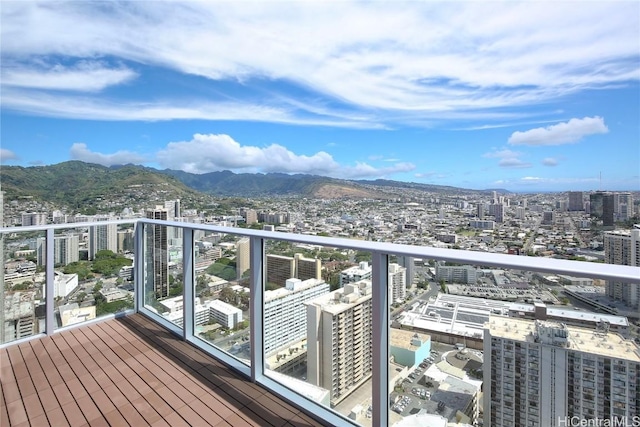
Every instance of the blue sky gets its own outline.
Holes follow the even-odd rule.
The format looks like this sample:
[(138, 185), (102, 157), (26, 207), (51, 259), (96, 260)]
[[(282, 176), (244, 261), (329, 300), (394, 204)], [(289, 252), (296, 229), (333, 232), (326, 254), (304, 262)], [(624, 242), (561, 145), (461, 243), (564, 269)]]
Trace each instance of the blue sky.
[(478, 189), (499, 188), (520, 192), (579, 190), (640, 190), (640, 3), (636, 1), (500, 2), (186, 2), (23, 2), (0, 3), (1, 27), (0, 159), (3, 165), (46, 165), (74, 159), (107, 165), (130, 163), (202, 173), (211, 171), (308, 173), (353, 179), (391, 179)]

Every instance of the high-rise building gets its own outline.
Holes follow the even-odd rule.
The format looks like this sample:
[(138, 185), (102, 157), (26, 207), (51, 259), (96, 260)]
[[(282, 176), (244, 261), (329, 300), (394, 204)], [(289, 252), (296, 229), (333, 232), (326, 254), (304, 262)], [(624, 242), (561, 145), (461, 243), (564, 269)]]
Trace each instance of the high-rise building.
[(167, 211), (167, 219), (171, 221), (181, 217), (181, 210), (180, 199), (176, 199), (176, 200), (165, 201), (164, 203), (164, 207)]
[(554, 221), (554, 212), (552, 211), (544, 211), (543, 214), (542, 220), (542, 224), (547, 225), (553, 225)]
[(246, 237), (238, 240), (236, 244), (236, 264), (237, 278), (240, 279), (246, 271), (250, 269), (250, 239)]
[(258, 222), (258, 214), (256, 210), (251, 209), (247, 209), (242, 212), (243, 216), (247, 225), (250, 225)]
[(584, 197), (583, 192), (579, 191), (570, 191), (568, 195), (568, 211), (584, 211), (584, 203), (583, 201)]
[(291, 278), (297, 278), (302, 280), (306, 280), (312, 278), (321, 279), (321, 260), (313, 258), (304, 258), (301, 254), (297, 253), (292, 257), (271, 254), (267, 255), (266, 260), (267, 282), (280, 286), (284, 286), (287, 280)]
[(603, 213), (603, 204), (604, 192), (597, 192), (590, 194), (589, 201), (589, 205), (590, 217), (598, 219), (602, 219)]
[(490, 206), (490, 210), (493, 211), (494, 218), (496, 223), (502, 223), (504, 220), (504, 204), (500, 203), (495, 204)]
[(615, 215), (614, 213), (615, 209), (615, 199), (614, 194), (610, 193), (605, 193), (602, 200), (603, 201), (602, 210), (602, 216), (603, 226), (608, 227), (614, 227)]
[(22, 213), (21, 218), (22, 216), (21, 222), (22, 226), (30, 226), (45, 225), (47, 222), (47, 213), (27, 212), (29, 213)]
[(330, 286), (322, 280), (313, 278), (305, 280), (291, 278), (286, 281), (285, 287), (274, 290), (265, 291), (264, 300), (264, 338), (265, 354), (268, 355), (291, 344), (307, 336), (307, 311), (305, 303), (329, 292)]
[(79, 239), (78, 235), (66, 235), (64, 236), (58, 236), (54, 237), (54, 265), (65, 265), (79, 261)]
[(634, 206), (633, 195), (628, 192), (623, 192), (615, 194), (615, 214), (617, 219), (621, 221), (625, 221), (634, 216)]
[[(169, 255), (168, 248), (167, 227), (162, 225), (150, 224), (145, 224), (146, 238), (146, 268), (145, 277), (147, 281), (146, 287), (147, 291), (153, 291), (156, 299), (165, 298), (169, 296)], [(156, 206), (156, 209), (146, 211), (146, 217), (150, 219), (161, 220), (167, 220), (168, 216), (168, 211), (161, 206)]]
[(576, 327), (553, 321), (529, 320), (491, 316), (484, 329), (484, 424), (494, 427), (509, 426), (520, 426), (559, 427), (572, 425), (571, 420), (605, 420), (611, 422), (630, 420), (640, 411), (640, 353), (636, 344), (608, 331), (604, 323), (598, 330)]
[[(89, 246), (88, 254), (89, 260), (95, 259), (96, 253), (102, 250), (109, 250), (115, 253), (118, 251), (117, 241), (117, 224), (109, 224), (105, 225), (100, 225), (89, 227)], [(106, 215), (99, 215), (92, 219), (96, 222), (112, 220), (112, 218)]]
[(372, 304), (371, 281), (363, 280), (319, 297), (307, 303), (307, 378), (310, 383), (329, 390), (331, 406), (336, 405), (371, 377), (373, 356), (372, 351)]
[(134, 235), (133, 230), (124, 230), (117, 232), (117, 237), (118, 243), (117, 248), (119, 253), (130, 252), (134, 252)]
[(405, 282), (407, 289), (411, 288), (412, 285), (415, 278), (415, 262), (413, 257), (407, 256), (397, 256), (397, 264), (406, 269)]
[[(627, 231), (617, 230), (604, 233), (604, 242), (605, 262), (612, 264), (635, 266), (640, 266), (640, 228), (636, 228)], [(638, 282), (630, 283), (607, 281), (606, 288), (608, 296), (621, 301), (632, 307), (640, 308), (640, 279)]]
[(484, 204), (480, 203), (478, 203), (477, 206), (477, 210), (476, 214), (478, 218), (482, 220), (484, 217), (485, 208)]
[(403, 303), (406, 297), (406, 277), (407, 269), (395, 263), (390, 263), (388, 267), (388, 275), (389, 297), (391, 303)]
[(293, 278), (294, 277), (304, 281), (308, 279), (321, 279), (321, 260), (316, 258), (305, 258), (301, 253), (296, 253), (294, 256), (294, 267), (295, 269)]
[(283, 286), (286, 284), (286, 280), (295, 277), (295, 269), (294, 258), (280, 255), (268, 254), (266, 257), (266, 277), (267, 283), (271, 283), (279, 286)]

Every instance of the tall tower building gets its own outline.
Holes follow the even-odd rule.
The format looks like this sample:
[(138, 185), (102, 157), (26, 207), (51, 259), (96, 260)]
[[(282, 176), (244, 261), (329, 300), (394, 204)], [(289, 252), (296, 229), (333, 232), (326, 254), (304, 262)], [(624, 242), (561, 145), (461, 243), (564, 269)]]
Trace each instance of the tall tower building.
[(388, 280), (390, 303), (398, 302), (404, 302), (406, 295), (406, 277), (407, 269), (395, 263), (391, 263), (388, 267)]
[(176, 199), (176, 200), (165, 201), (164, 206), (164, 207), (167, 211), (167, 219), (171, 221), (181, 217), (181, 210), (180, 199)]
[[(169, 258), (168, 247), (167, 226), (152, 224), (145, 224), (146, 238), (146, 246), (145, 250), (146, 254), (146, 270), (145, 274), (147, 291), (153, 291), (156, 299), (161, 299), (169, 296), (169, 273), (168, 264)], [(146, 217), (150, 219), (163, 220), (168, 220), (168, 211), (161, 206), (157, 206), (155, 210), (147, 210)]]
[(579, 191), (570, 191), (568, 194), (568, 211), (584, 211), (583, 192)]
[(134, 235), (133, 230), (124, 230), (117, 232), (118, 246), (118, 252), (122, 253), (127, 252), (133, 252), (134, 248)]
[(314, 299), (307, 303), (307, 378), (310, 383), (329, 390), (331, 407), (336, 405), (372, 376), (372, 304), (371, 281), (363, 280)]
[(614, 194), (610, 193), (606, 193), (602, 198), (603, 204), (602, 208), (603, 212), (602, 214), (603, 226), (608, 227), (614, 227), (615, 213), (614, 215), (615, 207), (615, 199)]
[(616, 194), (616, 200), (615, 213), (618, 219), (622, 221), (628, 220), (634, 216), (634, 203), (632, 194), (628, 192), (624, 192)]
[(493, 205), (494, 215), (496, 224), (497, 223), (502, 223), (504, 220), (504, 204), (500, 203)]
[(329, 292), (330, 286), (322, 280), (313, 278), (304, 281), (293, 278), (287, 280), (285, 287), (274, 290), (265, 291), (264, 300), (264, 340), (265, 352), (267, 356), (307, 336), (307, 311), (305, 303)]
[[(612, 264), (635, 266), (640, 266), (640, 229), (635, 228), (628, 231), (617, 230), (604, 233), (604, 240), (605, 262)], [(620, 300), (633, 307), (640, 308), (640, 278), (639, 281), (634, 283), (625, 283), (621, 282), (607, 281), (606, 286), (607, 294), (614, 299)]]
[(21, 222), (22, 226), (30, 226), (45, 225), (47, 222), (47, 213), (27, 212), (29, 213), (22, 213), (21, 216), (22, 217)]
[(54, 237), (54, 264), (59, 265), (65, 265), (79, 261), (79, 239), (78, 235), (67, 235), (65, 236), (58, 236)]
[(590, 194), (589, 200), (590, 204), (589, 203), (590, 209), (590, 216), (593, 218), (602, 219), (603, 213), (603, 204), (604, 192), (597, 192)]
[[(97, 252), (103, 250), (109, 250), (115, 253), (118, 251), (117, 242), (117, 224), (110, 224), (106, 225), (100, 225), (89, 227), (89, 249), (88, 254), (89, 260), (94, 260)], [(99, 215), (94, 218), (96, 222), (112, 220), (112, 217)]]
[[(603, 420), (617, 422), (634, 419), (640, 409), (640, 353), (636, 344), (608, 331), (604, 323), (598, 330), (569, 326), (553, 321), (530, 320), (491, 316), (484, 329), (484, 424), (494, 427), (512, 426), (562, 427), (571, 425), (572, 420)], [(626, 425), (612, 423), (608, 425)]]
[(236, 244), (236, 264), (237, 278), (240, 279), (246, 271), (250, 269), (250, 239), (246, 237), (238, 240)]
[(484, 214), (485, 208), (484, 204), (480, 203), (478, 203), (477, 208), (477, 216), (479, 219), (483, 219), (484, 218)]
[(397, 264), (406, 269), (405, 282), (407, 289), (411, 288), (415, 277), (415, 262), (413, 257), (407, 256), (397, 256)]

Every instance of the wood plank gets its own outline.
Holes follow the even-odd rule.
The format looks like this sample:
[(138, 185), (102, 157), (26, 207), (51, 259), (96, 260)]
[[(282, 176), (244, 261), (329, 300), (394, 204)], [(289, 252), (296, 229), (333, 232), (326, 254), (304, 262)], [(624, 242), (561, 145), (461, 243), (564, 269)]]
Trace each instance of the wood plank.
[(2, 363), (0, 425), (19, 427), (23, 425), (69, 425), (73, 426), (136, 425), (178, 426), (182, 425), (241, 426), (319, 426), (323, 425), (225, 366), (201, 350), (193, 347), (141, 314), (72, 329), (1, 350), (0, 359)]

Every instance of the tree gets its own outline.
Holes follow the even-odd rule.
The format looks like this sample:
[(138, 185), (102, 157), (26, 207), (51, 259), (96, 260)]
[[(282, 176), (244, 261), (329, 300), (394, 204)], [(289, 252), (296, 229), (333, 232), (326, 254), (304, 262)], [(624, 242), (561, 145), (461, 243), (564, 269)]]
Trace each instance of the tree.
[(221, 301), (228, 303), (235, 302), (236, 296), (236, 294), (234, 290), (229, 287), (225, 287), (220, 291), (219, 298)]
[(87, 296), (88, 295), (84, 292), (81, 292), (77, 294), (76, 298), (76, 302), (79, 304), (80, 304), (84, 301)]

